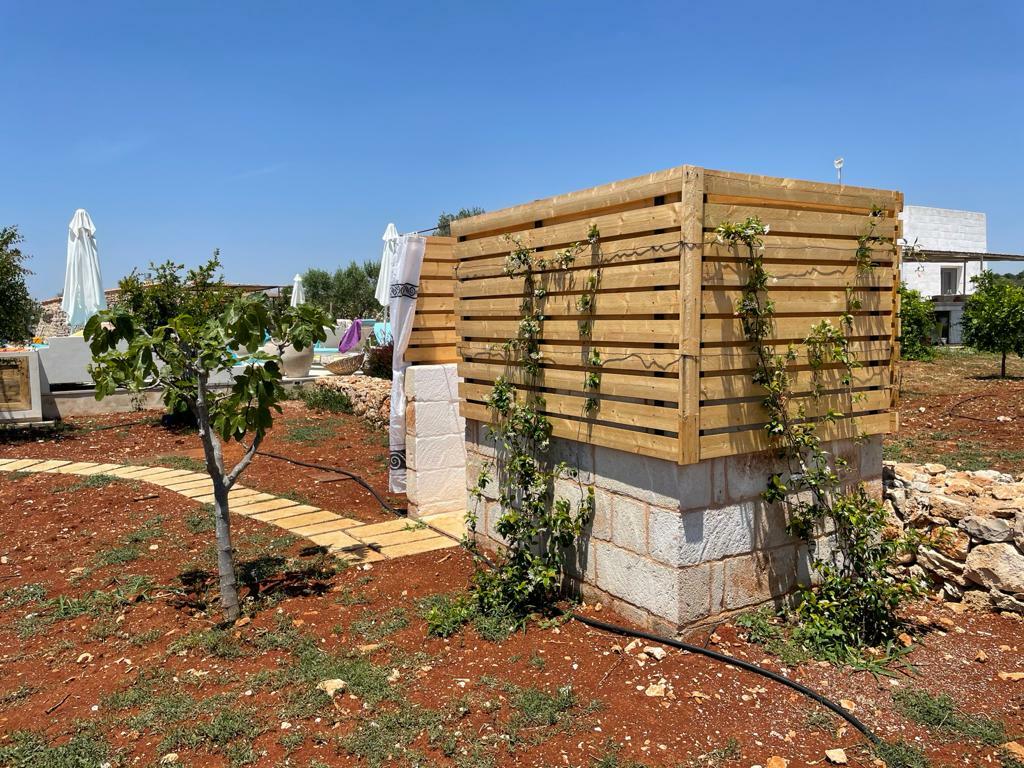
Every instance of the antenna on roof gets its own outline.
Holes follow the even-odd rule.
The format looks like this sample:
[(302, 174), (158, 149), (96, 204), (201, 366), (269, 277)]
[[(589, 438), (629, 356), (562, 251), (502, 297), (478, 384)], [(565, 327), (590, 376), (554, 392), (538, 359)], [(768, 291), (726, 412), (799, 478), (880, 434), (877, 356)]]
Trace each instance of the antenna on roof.
[(839, 157), (834, 160), (833, 164), (837, 172), (837, 179), (840, 186), (842, 186), (842, 170), (844, 163), (844, 157)]

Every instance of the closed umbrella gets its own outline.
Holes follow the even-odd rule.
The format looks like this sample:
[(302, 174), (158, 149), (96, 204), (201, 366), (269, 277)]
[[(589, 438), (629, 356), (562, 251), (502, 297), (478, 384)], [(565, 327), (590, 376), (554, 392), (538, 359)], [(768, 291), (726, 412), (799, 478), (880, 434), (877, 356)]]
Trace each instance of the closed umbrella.
[(291, 298), (291, 306), (295, 307), (305, 302), (305, 297), (304, 288), (302, 282), (302, 278), (300, 274), (295, 274), (293, 281), (293, 288)]
[(394, 223), (389, 223), (382, 237), (384, 244), (379, 274), (375, 292), (375, 298), (386, 310), (389, 306), (390, 298), (391, 277), (395, 267), (397, 253), (400, 241), (400, 236)]
[(82, 327), (90, 317), (107, 306), (103, 289), (98, 259), (94, 225), (88, 213), (83, 209), (77, 209), (69, 225), (65, 282), (61, 307), (67, 317), (67, 322), (70, 327)]

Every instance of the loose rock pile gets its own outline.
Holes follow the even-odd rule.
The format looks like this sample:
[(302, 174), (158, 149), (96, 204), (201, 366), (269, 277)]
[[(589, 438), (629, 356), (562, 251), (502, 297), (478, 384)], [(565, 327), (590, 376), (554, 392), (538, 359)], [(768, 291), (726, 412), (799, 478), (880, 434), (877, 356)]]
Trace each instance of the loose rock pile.
[(999, 610), (1024, 615), (1024, 474), (1018, 478), (994, 470), (952, 471), (940, 464), (915, 464), (886, 462), (883, 475), (885, 504), (895, 530), (914, 530), (924, 538), (915, 560), (909, 555), (904, 564), (919, 576), (927, 576), (946, 600), (969, 608)]
[(331, 388), (345, 392), (352, 401), (354, 414), (363, 418), (376, 428), (386, 427), (390, 419), (390, 400), (391, 380), (362, 375), (352, 375), (350, 376), (327, 376), (316, 379), (312, 386)]

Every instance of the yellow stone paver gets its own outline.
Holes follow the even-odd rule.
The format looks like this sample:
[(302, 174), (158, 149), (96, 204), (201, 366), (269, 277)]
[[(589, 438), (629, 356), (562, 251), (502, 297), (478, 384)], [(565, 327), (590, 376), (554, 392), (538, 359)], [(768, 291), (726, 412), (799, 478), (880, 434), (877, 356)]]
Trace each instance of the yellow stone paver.
[[(272, 522), (281, 527), (288, 528), (290, 519), (306, 514), (322, 512), (320, 508), (310, 505), (299, 504), (292, 502), (291, 506), (278, 506), (272, 509), (269, 509), (250, 515), (255, 519), (267, 522)], [(277, 499), (278, 502), (289, 501), (282, 499)]]
[[(412, 519), (396, 519), (370, 524), (276, 495), (238, 485), (228, 493), (232, 511), (275, 526), (305, 538), (352, 562), (373, 562), (456, 546), (457, 542)], [(46, 472), (85, 476), (104, 474), (122, 479), (149, 483), (162, 487), (199, 503), (213, 502), (212, 481), (201, 473), (173, 468), (83, 461), (0, 458), (0, 472)], [(462, 513), (447, 513), (424, 517), (423, 522), (454, 536), (461, 536), (465, 531)]]
[[(314, 508), (310, 508), (310, 510), (299, 514), (273, 520), (275, 524), (294, 532), (298, 529), (309, 525), (331, 521), (337, 518), (336, 514)], [(261, 519), (257, 516), (254, 516), (255, 519)]]
[(71, 462), (64, 460), (48, 460), (31, 467), (28, 471), (35, 472), (49, 472), (66, 465), (70, 464)]
[(4, 471), (20, 471), (37, 464), (42, 463), (42, 460), (38, 459), (23, 459), (19, 460), (16, 460), (1, 468)]
[(364, 543), (343, 531), (334, 531), (328, 533), (312, 535), (308, 538), (315, 543), (321, 546), (327, 547), (329, 550), (340, 549), (366, 547)]
[(55, 472), (59, 474), (80, 474), (81, 471), (87, 469), (97, 466), (97, 462), (74, 462), (63, 466), (56, 469)]
[(415, 521), (410, 519), (401, 518), (399, 519), (389, 520), (385, 522), (365, 525), (359, 527), (358, 532), (353, 532), (361, 538), (364, 539), (369, 539), (375, 536), (398, 531), (410, 529), (415, 527)]
[(352, 520), (346, 518), (342, 518), (332, 515), (332, 519), (321, 522), (294, 527), (289, 528), (290, 532), (307, 538), (312, 535), (344, 530), (351, 527)]
[(121, 468), (124, 465), (109, 463), (103, 463), (81, 470), (74, 472), (74, 474), (85, 476), (90, 476), (98, 474), (108, 474), (115, 469)]
[(426, 527), (419, 527), (415, 529), (402, 530), (391, 533), (379, 534), (370, 538), (362, 534), (358, 537), (368, 543), (383, 547), (395, 544), (416, 541), (439, 535)]
[(382, 547), (380, 551), (386, 558), (392, 559), (456, 546), (455, 542), (446, 537), (435, 534), (431, 537), (418, 540), (395, 544), (391, 546)]

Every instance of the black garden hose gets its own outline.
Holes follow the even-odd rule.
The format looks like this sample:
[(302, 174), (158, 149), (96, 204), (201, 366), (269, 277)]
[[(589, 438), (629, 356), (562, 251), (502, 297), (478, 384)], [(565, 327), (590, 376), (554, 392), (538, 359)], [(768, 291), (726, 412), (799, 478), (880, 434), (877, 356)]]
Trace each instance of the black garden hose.
[[(848, 722), (874, 744), (879, 745), (883, 743), (881, 739), (853, 714), (836, 703), (806, 686), (753, 663), (696, 645), (642, 630), (634, 629), (599, 620), (573, 612), (564, 612), (565, 615), (591, 628), (622, 636), (646, 640), (710, 658), (716, 661), (748, 671), (790, 688), (811, 699)], [(405, 510), (394, 509), (362, 478), (349, 470), (299, 460), (277, 454), (257, 451), (256, 455), (283, 461), (300, 466), (341, 474), (354, 480), (372, 494), (384, 509), (399, 517), (406, 517)], [(475, 558), (494, 568), (495, 564), (483, 554), (469, 548), (466, 541), (423, 522), (430, 529), (459, 543)]]

